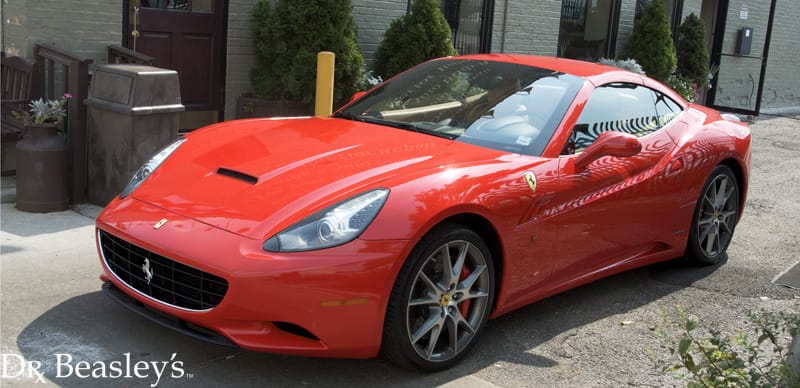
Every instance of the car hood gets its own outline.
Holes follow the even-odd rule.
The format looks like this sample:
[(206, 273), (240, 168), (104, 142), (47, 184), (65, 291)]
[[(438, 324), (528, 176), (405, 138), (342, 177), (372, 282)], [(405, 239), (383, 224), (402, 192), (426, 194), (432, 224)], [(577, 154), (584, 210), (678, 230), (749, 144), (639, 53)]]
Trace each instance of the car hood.
[(313, 213), (356, 194), (378, 187), (390, 188), (396, 184), (439, 170), (443, 167), (487, 162), (507, 153), (404, 130), (342, 119), (324, 118), (285, 118), (244, 120), (222, 123), (197, 131), (187, 136), (187, 141), (132, 194), (134, 198), (199, 221), (253, 239), (264, 239)]

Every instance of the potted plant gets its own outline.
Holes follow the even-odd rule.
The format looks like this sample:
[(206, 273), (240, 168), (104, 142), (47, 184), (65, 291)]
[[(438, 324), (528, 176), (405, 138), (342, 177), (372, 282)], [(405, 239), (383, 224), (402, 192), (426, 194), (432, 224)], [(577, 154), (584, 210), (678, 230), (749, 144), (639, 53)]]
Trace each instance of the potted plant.
[(47, 100), (40, 98), (29, 102), (29, 110), (22, 113), (14, 112), (18, 119), (22, 119), (26, 128), (26, 133), (30, 128), (34, 131), (36, 135), (40, 134), (45, 135), (54, 133), (58, 134), (59, 127), (66, 115), (65, 107), (68, 101), (72, 96), (66, 92), (63, 96), (57, 99)]
[(19, 115), (24, 122), (25, 128), (23, 139), (16, 143), (16, 161), (17, 171), (16, 194), (16, 208), (22, 211), (35, 212), (48, 212), (64, 210), (69, 207), (69, 168), (69, 151), (66, 139), (60, 132), (60, 126), (66, 115), (65, 107), (71, 95), (65, 93), (61, 98), (50, 100), (40, 99), (29, 102), (29, 110)]
[(239, 98), (239, 117), (298, 115), (311, 114), (316, 80), (316, 58), (319, 51), (331, 51), (336, 55), (334, 81), (334, 105), (343, 105), (361, 86), (362, 80), (363, 58), (356, 44), (356, 28), (351, 12), (351, 0), (278, 0), (273, 7), (270, 0), (261, 0), (254, 6), (252, 22), (254, 37), (254, 49), (256, 64), (249, 74), (254, 93)]

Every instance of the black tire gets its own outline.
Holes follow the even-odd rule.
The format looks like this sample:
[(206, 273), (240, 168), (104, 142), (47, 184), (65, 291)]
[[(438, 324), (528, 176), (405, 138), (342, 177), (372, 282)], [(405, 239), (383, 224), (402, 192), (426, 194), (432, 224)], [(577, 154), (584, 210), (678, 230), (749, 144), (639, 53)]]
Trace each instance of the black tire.
[(685, 258), (690, 265), (703, 266), (716, 264), (726, 258), (726, 251), (732, 239), (739, 216), (740, 202), (740, 190), (738, 181), (730, 167), (723, 165), (718, 165), (712, 172), (704, 185), (696, 204), (689, 235)]
[[(492, 308), (495, 289), (492, 256), (486, 244), (478, 234), (462, 225), (445, 224), (436, 228), (423, 238), (412, 252), (400, 272), (393, 288), (387, 309), (384, 325), (381, 354), (385, 358), (403, 367), (431, 372), (446, 369), (458, 362), (471, 350), (484, 327)], [(448, 279), (445, 267), (450, 268), (449, 274), (458, 273)], [(458, 261), (463, 263), (459, 270)], [(458, 260), (463, 253), (464, 259)]]

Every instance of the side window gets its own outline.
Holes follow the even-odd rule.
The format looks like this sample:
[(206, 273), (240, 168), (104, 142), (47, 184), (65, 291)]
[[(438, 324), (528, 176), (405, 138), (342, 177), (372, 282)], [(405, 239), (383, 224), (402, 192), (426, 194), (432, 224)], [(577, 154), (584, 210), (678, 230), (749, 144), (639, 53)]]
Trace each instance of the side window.
[[(642, 137), (654, 132), (676, 117), (681, 110), (679, 105), (667, 97), (644, 86), (628, 83), (611, 83), (597, 88), (590, 97), (579, 118), (572, 134), (567, 148), (573, 148), (574, 152), (580, 152), (593, 143), (602, 132), (609, 131), (617, 131), (629, 133), (638, 137)], [(568, 153), (573, 150), (564, 150)]]
[(656, 102), (655, 107), (659, 122), (660, 127), (664, 127), (680, 114), (682, 112), (682, 108), (676, 102), (665, 95), (655, 91), (653, 91), (656, 97)]

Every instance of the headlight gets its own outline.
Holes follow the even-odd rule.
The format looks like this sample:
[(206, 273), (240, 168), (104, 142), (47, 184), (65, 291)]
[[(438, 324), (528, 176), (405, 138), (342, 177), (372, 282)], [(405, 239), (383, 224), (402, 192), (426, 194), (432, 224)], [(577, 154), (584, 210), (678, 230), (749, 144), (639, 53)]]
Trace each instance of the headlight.
[(154, 156), (148, 161), (136, 172), (131, 180), (119, 196), (124, 199), (127, 196), (134, 190), (145, 180), (187, 139), (181, 138), (163, 149)]
[(381, 209), (389, 193), (389, 189), (376, 189), (351, 198), (338, 204), (318, 212), (270, 238), (263, 245), (264, 250), (272, 252), (292, 252), (313, 250), (332, 247), (346, 243), (358, 237), (369, 225)]

